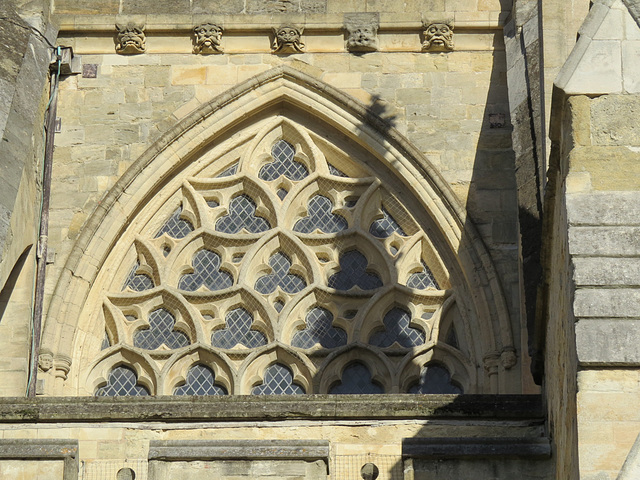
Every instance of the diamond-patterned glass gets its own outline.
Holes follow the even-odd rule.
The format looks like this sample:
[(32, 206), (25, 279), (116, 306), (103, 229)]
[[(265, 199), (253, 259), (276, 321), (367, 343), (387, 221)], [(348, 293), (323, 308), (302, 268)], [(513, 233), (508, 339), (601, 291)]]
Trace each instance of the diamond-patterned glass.
[(329, 391), (330, 394), (380, 394), (384, 393), (384, 389), (372, 381), (372, 377), (368, 368), (360, 362), (351, 364), (344, 369), (341, 381), (341, 383), (333, 387)]
[(357, 286), (364, 290), (369, 290), (378, 288), (382, 286), (382, 281), (378, 275), (366, 271), (368, 262), (365, 256), (357, 250), (352, 250), (343, 254), (340, 258), (340, 264), (341, 270), (329, 278), (328, 286), (340, 290), (349, 290), (354, 287)]
[(329, 198), (317, 194), (308, 201), (308, 216), (297, 221), (293, 228), (294, 231), (305, 233), (311, 233), (317, 229), (324, 233), (336, 233), (348, 228), (348, 224), (345, 218), (339, 215), (332, 213), (333, 208), (333, 204)]
[(226, 395), (227, 393), (225, 388), (215, 384), (215, 374), (210, 368), (204, 365), (198, 364), (190, 368), (187, 375), (185, 384), (176, 388), (173, 393), (175, 395)]
[(440, 289), (431, 271), (424, 262), (422, 262), (423, 270), (422, 272), (417, 272), (410, 275), (407, 282), (407, 286), (411, 288), (424, 290), (423, 289), (431, 288)]
[(294, 181), (298, 181), (303, 179), (308, 176), (308, 169), (302, 164), (294, 159), (295, 151), (294, 147), (289, 143), (283, 140), (279, 140), (273, 147), (271, 153), (274, 161), (266, 164), (262, 167), (259, 173), (259, 178), (266, 181), (273, 181), (283, 175)]
[(327, 309), (316, 307), (309, 311), (306, 317), (306, 328), (296, 333), (292, 339), (292, 346), (307, 349), (319, 344), (325, 348), (333, 348), (347, 344), (347, 335), (345, 331), (337, 327), (332, 327), (333, 315)]
[(194, 255), (192, 265), (195, 272), (182, 276), (178, 285), (179, 290), (194, 291), (203, 285), (209, 290), (214, 291), (231, 287), (233, 283), (233, 278), (229, 273), (220, 270), (221, 259), (219, 255), (212, 251), (204, 249), (198, 252)]
[(425, 334), (417, 328), (410, 327), (411, 316), (409, 312), (397, 307), (395, 307), (388, 311), (383, 320), (385, 330), (376, 332), (371, 335), (369, 342), (370, 344), (384, 348), (391, 346), (396, 342), (403, 347), (409, 348), (424, 344), (426, 340)]
[(238, 162), (227, 169), (220, 173), (217, 177), (217, 178), (221, 178), (231, 176), (236, 174), (238, 169)]
[(348, 177), (345, 173), (340, 170), (333, 165), (329, 163), (328, 162), (328, 166), (330, 174), (335, 175), (333, 176)]
[(263, 294), (269, 294), (275, 291), (279, 286), (284, 292), (291, 293), (297, 293), (306, 287), (306, 283), (304, 279), (297, 275), (288, 273), (292, 264), (290, 258), (282, 252), (278, 252), (270, 258), (269, 263), (273, 273), (258, 278), (255, 284), (255, 290)]
[(266, 369), (264, 377), (263, 384), (253, 388), (252, 393), (254, 395), (265, 395), (284, 394), (289, 395), (300, 394), (304, 394), (305, 392), (303, 388), (293, 383), (293, 374), (289, 368), (281, 364), (273, 364)]
[(383, 208), (382, 210), (383, 218), (376, 220), (371, 224), (369, 232), (374, 236), (378, 238), (386, 238), (393, 234), (394, 232), (401, 236), (406, 236), (406, 234), (400, 226), (392, 216)]
[(419, 394), (462, 394), (463, 392), (461, 388), (451, 382), (451, 377), (446, 368), (436, 364), (427, 364), (421, 372), (420, 382), (409, 388), (408, 393)]
[(175, 324), (175, 318), (170, 312), (163, 308), (150, 312), (149, 319), (150, 328), (136, 332), (134, 336), (134, 346), (145, 349), (153, 350), (158, 348), (164, 344), (171, 349), (183, 347), (190, 344), (189, 338), (184, 333), (172, 330)]
[(124, 290), (128, 287), (133, 290), (139, 292), (150, 289), (154, 288), (154, 283), (152, 279), (148, 275), (144, 274), (138, 274), (136, 273), (140, 266), (139, 263), (136, 263), (130, 272), (123, 286), (122, 290)]
[(270, 229), (271, 227), (268, 221), (261, 217), (255, 216), (256, 206), (253, 200), (248, 196), (243, 194), (232, 199), (229, 206), (229, 214), (220, 218), (216, 223), (216, 230), (224, 233), (233, 234), (239, 233), (243, 229), (250, 233), (259, 233)]
[(261, 332), (251, 329), (253, 322), (253, 317), (249, 312), (242, 308), (238, 308), (227, 313), (225, 318), (226, 322), (226, 328), (212, 332), (211, 340), (212, 346), (225, 349), (231, 349), (239, 344), (247, 348), (253, 348), (267, 344), (266, 338)]
[(123, 366), (118, 366), (111, 371), (106, 385), (96, 390), (95, 396), (146, 396), (150, 395), (149, 391), (143, 386), (137, 385), (137, 377), (135, 372), (130, 368)]
[(180, 218), (182, 209), (180, 206), (172, 215), (156, 234), (155, 239), (166, 233), (173, 238), (180, 239), (185, 237), (194, 230), (193, 225), (187, 220)]

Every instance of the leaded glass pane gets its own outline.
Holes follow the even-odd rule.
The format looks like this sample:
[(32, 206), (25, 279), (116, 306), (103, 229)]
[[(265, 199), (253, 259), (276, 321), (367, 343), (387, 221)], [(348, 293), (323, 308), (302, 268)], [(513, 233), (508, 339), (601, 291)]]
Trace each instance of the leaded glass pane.
[(463, 392), (461, 388), (451, 382), (451, 377), (447, 369), (436, 364), (428, 364), (422, 371), (419, 383), (409, 388), (408, 393), (419, 394), (462, 394)]
[(262, 167), (259, 173), (259, 178), (266, 181), (273, 181), (283, 175), (294, 181), (298, 181), (303, 179), (308, 176), (308, 169), (302, 164), (294, 159), (295, 153), (294, 147), (289, 143), (283, 140), (279, 140), (273, 147), (271, 153), (274, 161), (266, 164)]
[(310, 310), (306, 317), (306, 328), (296, 333), (292, 339), (292, 346), (307, 349), (319, 344), (325, 348), (333, 348), (347, 344), (347, 335), (345, 331), (339, 328), (332, 326), (333, 316), (329, 311), (323, 308), (317, 307)]
[(217, 177), (217, 178), (221, 178), (231, 176), (236, 174), (237, 172), (238, 166), (238, 162), (227, 169), (220, 173)]
[(328, 286), (340, 290), (348, 290), (356, 286), (364, 290), (369, 290), (378, 288), (382, 286), (382, 281), (378, 275), (366, 271), (368, 262), (365, 256), (357, 250), (352, 250), (347, 252), (340, 257), (340, 264), (341, 270), (329, 278)]
[(173, 238), (180, 239), (185, 237), (194, 230), (193, 225), (187, 220), (180, 218), (182, 210), (180, 206), (172, 215), (156, 234), (155, 238), (159, 237), (165, 233)]
[(146, 396), (150, 395), (149, 391), (144, 387), (137, 384), (137, 378), (136, 374), (131, 368), (123, 366), (118, 366), (110, 372), (107, 385), (97, 389), (95, 396)]
[(173, 394), (176, 395), (226, 395), (227, 393), (226, 389), (215, 384), (215, 374), (210, 368), (204, 365), (197, 364), (189, 369), (187, 375), (185, 384), (176, 388)]
[(335, 176), (346, 177), (348, 176), (343, 172), (337, 168), (333, 165), (329, 163), (328, 164), (329, 173)]
[(284, 199), (288, 193), (288, 191), (284, 189), (281, 188), (277, 190), (277, 194), (280, 199), (280, 200), (284, 200)]
[(360, 362), (349, 365), (345, 368), (343, 372), (341, 383), (333, 387), (329, 391), (330, 394), (380, 394), (384, 393), (384, 389), (372, 381), (372, 377), (368, 368)]
[(239, 308), (227, 313), (225, 318), (226, 322), (226, 328), (212, 332), (211, 340), (212, 346), (225, 349), (231, 349), (239, 344), (249, 348), (254, 348), (259, 346), (266, 345), (267, 341), (265, 336), (261, 332), (251, 329), (253, 322), (253, 316), (243, 308)]
[(304, 279), (297, 275), (288, 273), (291, 266), (291, 261), (288, 256), (280, 252), (278, 252), (269, 259), (269, 264), (272, 269), (273, 273), (260, 277), (256, 282), (254, 288), (260, 293), (265, 294), (269, 294), (275, 291), (279, 287), (284, 291), (288, 293), (297, 293), (306, 287), (306, 283)]
[(214, 291), (231, 287), (233, 283), (233, 278), (229, 273), (220, 270), (221, 260), (219, 255), (212, 251), (204, 249), (198, 252), (194, 255), (192, 265), (195, 272), (182, 276), (179, 282), (178, 288), (187, 291), (194, 291), (203, 285), (209, 290)]
[(253, 388), (252, 393), (254, 395), (263, 395), (284, 394), (289, 395), (300, 394), (304, 394), (305, 392), (302, 387), (293, 383), (293, 374), (289, 368), (281, 364), (273, 364), (266, 369), (263, 384)]
[(374, 236), (378, 238), (386, 238), (392, 235), (394, 232), (401, 236), (406, 236), (406, 234), (400, 226), (392, 216), (383, 208), (382, 210), (383, 218), (376, 220), (371, 224), (369, 232)]
[(140, 267), (139, 263), (136, 263), (130, 272), (123, 286), (122, 290), (125, 290), (127, 287), (135, 291), (139, 292), (150, 289), (154, 288), (154, 283), (152, 279), (148, 275), (144, 274), (138, 274), (136, 273)]
[(407, 283), (407, 287), (424, 290), (422, 289), (433, 288), (438, 289), (439, 287), (431, 271), (424, 262), (422, 262), (423, 270), (424, 271), (411, 274), (408, 279)]
[(293, 228), (294, 231), (305, 233), (311, 233), (317, 229), (324, 233), (336, 233), (348, 228), (348, 223), (342, 216), (332, 213), (333, 205), (330, 199), (321, 195), (317, 195), (308, 200), (308, 216), (297, 221)]
[(383, 322), (385, 330), (377, 332), (371, 335), (369, 342), (370, 344), (384, 348), (391, 346), (396, 342), (403, 347), (409, 348), (424, 344), (426, 339), (424, 332), (418, 329), (410, 327), (411, 316), (410, 313), (400, 308), (395, 307), (388, 311), (384, 318)]
[(268, 221), (261, 217), (255, 216), (256, 206), (253, 200), (248, 196), (243, 194), (232, 199), (229, 206), (229, 214), (220, 218), (216, 223), (216, 230), (224, 233), (233, 234), (239, 233), (243, 229), (250, 233), (259, 233), (270, 229), (271, 227)]
[(153, 350), (158, 348), (165, 343), (169, 349), (173, 349), (183, 347), (191, 344), (188, 338), (184, 333), (172, 330), (175, 324), (175, 317), (163, 307), (152, 312), (149, 316), (149, 320), (150, 328), (136, 332), (134, 336), (134, 346), (145, 349)]

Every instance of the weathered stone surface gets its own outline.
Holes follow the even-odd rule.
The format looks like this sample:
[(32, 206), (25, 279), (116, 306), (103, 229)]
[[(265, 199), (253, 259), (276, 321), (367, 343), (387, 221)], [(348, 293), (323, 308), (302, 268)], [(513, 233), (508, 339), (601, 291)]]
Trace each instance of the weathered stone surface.
[(404, 457), (419, 458), (497, 457), (504, 456), (511, 456), (537, 458), (549, 458), (551, 454), (551, 446), (547, 438), (466, 438), (416, 438), (414, 439), (406, 439), (403, 443), (403, 453)]
[(628, 120), (640, 117), (640, 96), (632, 95), (607, 95), (591, 100), (591, 109), (592, 139), (594, 145), (617, 145), (640, 146), (640, 125), (636, 122)]
[(267, 13), (277, 14), (280, 13), (321, 13), (326, 11), (326, 4), (327, 0), (246, 0), (246, 13), (252, 14)]
[(155, 14), (177, 14), (182, 15), (190, 13), (190, 0), (123, 0), (122, 5), (121, 14), (147, 14), (152, 12)]
[(640, 192), (609, 192), (568, 195), (567, 202), (568, 221), (572, 225), (631, 226), (640, 225)]
[(198, 460), (235, 459), (255, 460), (260, 459), (282, 460), (303, 459), (307, 461), (323, 460), (328, 462), (329, 450), (329, 442), (324, 440), (291, 441), (275, 440), (230, 440), (210, 441), (186, 440), (184, 441), (154, 441), (150, 442), (149, 459), (166, 461), (183, 460), (193, 461)]
[(193, 14), (209, 14), (213, 15), (220, 14), (237, 14), (242, 12), (244, 8), (244, 0), (226, 0), (223, 2), (212, 2), (209, 0), (193, 0), (191, 9)]
[(640, 289), (594, 288), (581, 288), (576, 291), (574, 305), (574, 312), (576, 317), (609, 318), (637, 318), (639, 315), (638, 305), (640, 304)]
[(574, 258), (573, 260), (575, 269), (574, 274), (574, 280), (577, 286), (640, 286), (640, 258), (617, 258), (590, 257), (586, 258)]
[[(578, 359), (582, 365), (640, 365), (640, 321), (621, 319), (593, 320), (585, 319), (577, 322), (576, 327), (576, 340)], [(636, 316), (638, 304), (636, 300)]]
[(413, 460), (409, 466), (405, 466), (405, 471), (412, 471), (414, 480), (430, 480), (434, 478), (445, 480), (456, 480), (466, 478), (472, 478), (476, 480), (490, 480), (508, 478), (519, 478), (529, 480), (541, 480), (551, 478), (553, 470), (551, 462), (521, 459), (502, 458), (491, 461), (478, 460), (442, 459), (435, 462), (430, 459), (423, 459)]
[(119, 8), (120, 0), (106, 0), (98, 2), (94, 0), (55, 0), (54, 7), (54, 13), (59, 14), (70, 14), (74, 15), (91, 14), (115, 14), (119, 13)]
[(541, 397), (534, 395), (386, 395), (373, 402), (358, 395), (303, 395), (293, 399), (286, 396), (255, 397), (200, 397), (196, 403), (188, 397), (39, 397), (34, 399), (16, 398), (0, 398), (0, 423), (27, 421), (53, 422), (67, 420), (88, 421), (92, 422), (105, 418), (115, 421), (183, 420), (188, 421), (201, 420), (232, 421), (242, 419), (266, 419), (359, 418), (425, 418), (429, 417), (454, 418), (539, 418), (542, 413)]
[(640, 227), (627, 227), (623, 226), (607, 227), (574, 227), (569, 230), (569, 240), (571, 253), (575, 255), (630, 256), (636, 256), (640, 255)]

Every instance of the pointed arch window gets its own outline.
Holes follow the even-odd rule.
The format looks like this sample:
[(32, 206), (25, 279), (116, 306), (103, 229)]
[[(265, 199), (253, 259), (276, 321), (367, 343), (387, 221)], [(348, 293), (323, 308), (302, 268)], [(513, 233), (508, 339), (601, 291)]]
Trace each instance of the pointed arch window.
[[(438, 346), (439, 324), (452, 304), (449, 275), (424, 228), (398, 196), (363, 159), (354, 158), (313, 131), (281, 115), (266, 122), (243, 149), (212, 159), (197, 175), (185, 177), (179, 191), (158, 208), (121, 263), (121, 287), (108, 293), (101, 313), (107, 333), (96, 366), (104, 369), (94, 395), (143, 395), (121, 354), (125, 348), (151, 364), (143, 371), (158, 377), (145, 382), (158, 390), (147, 393), (183, 395), (346, 393), (371, 394), (432, 391), (461, 392), (465, 381), (460, 358), (465, 358), (458, 345), (443, 348), (458, 352), (458, 363), (441, 358), (435, 367), (428, 368)], [(225, 372), (228, 389), (215, 383), (218, 373)], [(463, 378), (450, 387), (453, 374)], [(177, 387), (169, 378), (184, 378)], [(455, 331), (455, 322), (449, 321), (449, 331)]]

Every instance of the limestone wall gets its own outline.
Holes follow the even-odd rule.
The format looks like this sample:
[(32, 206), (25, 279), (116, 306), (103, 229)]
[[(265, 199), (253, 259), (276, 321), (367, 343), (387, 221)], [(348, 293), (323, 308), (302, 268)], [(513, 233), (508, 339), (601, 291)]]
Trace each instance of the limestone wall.
[[(194, 3), (192, 15), (172, 4), (171, 15), (125, 16), (148, 8), (134, 3), (117, 11), (105, 4), (103, 15), (88, 17), (79, 5), (59, 2), (55, 9), (61, 30), (59, 43), (72, 47), (86, 68), (85, 74), (66, 78), (61, 84), (59, 112), (63, 128), (57, 136), (52, 205), (51, 244), (57, 251), (56, 263), (51, 266), (47, 292), (51, 294), (78, 234), (101, 199), (132, 164), (163, 133), (195, 109), (238, 84), (277, 65), (287, 64), (334, 86), (363, 103), (407, 137), (441, 173), (473, 220), (493, 257), (507, 301), (517, 350), (521, 347), (520, 297), (517, 243), (517, 204), (506, 79), (506, 65), (500, 23), (505, 14), (497, 1), (480, 5), (462, 2), (426, 4), (419, 17), (409, 7), (400, 13), (396, 4), (380, 6), (379, 12), (371, 6), (349, 5), (349, 11), (367, 10), (379, 20), (378, 51), (364, 54), (346, 52), (343, 7), (327, 3), (320, 13), (307, 11), (304, 3), (280, 17), (251, 12), (251, 16), (216, 13), (225, 30), (222, 36), (223, 54), (201, 55), (193, 53), (192, 27), (203, 18)], [(455, 50), (443, 52), (422, 52), (422, 23), (430, 18), (451, 17), (455, 25)], [(129, 19), (144, 20), (147, 52), (137, 55), (120, 55), (115, 52), (115, 23)], [(271, 54), (272, 28), (285, 21), (305, 26), (301, 41), (305, 46), (302, 53), (283, 55)], [(511, 391), (530, 391), (530, 380), (510, 387)], [(518, 368), (528, 377), (528, 366)]]

